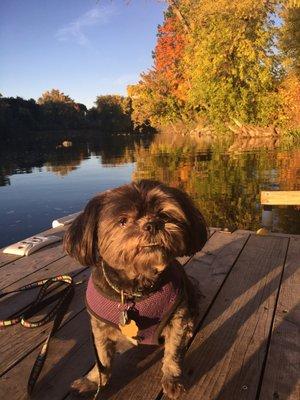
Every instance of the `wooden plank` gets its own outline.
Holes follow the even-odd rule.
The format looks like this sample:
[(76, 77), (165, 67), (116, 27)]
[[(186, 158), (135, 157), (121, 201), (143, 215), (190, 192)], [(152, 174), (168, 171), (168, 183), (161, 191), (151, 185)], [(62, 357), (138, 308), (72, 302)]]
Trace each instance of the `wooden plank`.
[(187, 372), (190, 378), (189, 391), (180, 399), (227, 400), (234, 400), (255, 399), (264, 360), (267, 349), (267, 342), (270, 330), (275, 304), (288, 243), (288, 239), (284, 238), (256, 236), (252, 235), (246, 245), (216, 299), (196, 336), (193, 341), (186, 358)]
[(282, 283), (280, 291), (273, 326), (271, 340), (260, 393), (260, 400), (271, 399), (275, 399), (296, 400), (300, 399), (300, 303), (300, 239), (291, 238), (284, 270)]
[(41, 232), (40, 234), (45, 235), (53, 235), (63, 237), (65, 230), (66, 232), (67, 227), (61, 226), (60, 227), (52, 228), (52, 227), (46, 230)]
[[(11, 263), (16, 260), (21, 258), (20, 256), (3, 253), (4, 248), (0, 250), (0, 269), (3, 265), (4, 266)], [(63, 238), (64, 233), (66, 229), (66, 227), (60, 227), (54, 229), (52, 228), (47, 230), (40, 233), (38, 234), (43, 235), (54, 235)]]
[[(272, 232), (268, 232), (268, 234), (264, 236), (270, 236), (286, 238), (296, 238), (300, 239), (300, 235), (290, 234), (284, 233)], [(257, 235), (255, 231), (241, 229), (237, 229), (239, 230), (234, 231), (241, 234), (248, 234)]]
[[(51, 321), (50, 323), (41, 327), (33, 329), (27, 329), (19, 325), (15, 325), (4, 329), (0, 331), (0, 344), (1, 352), (0, 375), (14, 366), (21, 359), (45, 339), (52, 325)], [(76, 262), (68, 257), (66, 257), (53, 264), (49, 270), (43, 270), (29, 276), (7, 288), (8, 290), (12, 290), (29, 282), (63, 273), (69, 274), (76, 277), (75, 281), (84, 280), (84, 283), (75, 287), (76, 291), (73, 299), (68, 311), (64, 317), (64, 321), (70, 319), (85, 307), (84, 300), (84, 296), (87, 278), (89, 275), (89, 269), (81, 266)], [(30, 291), (12, 294), (6, 297), (1, 300), (1, 318), (10, 315), (34, 299), (37, 294)]]
[(216, 232), (221, 231), (221, 228), (213, 227), (209, 227), (209, 237), (210, 237)]
[[(234, 254), (238, 252), (247, 238), (245, 235), (236, 235), (233, 237), (229, 234), (218, 233), (219, 237), (204, 248), (202, 252), (197, 255), (195, 263), (197, 271), (201, 269), (201, 265), (206, 267), (206, 270), (210, 266), (214, 266), (214, 274), (213, 279), (217, 281), (224, 279), (224, 270), (216, 269), (219, 260), (223, 266), (229, 261), (230, 267), (234, 259)], [(157, 363), (160, 357), (160, 353), (156, 352), (149, 354), (149, 347), (146, 352), (129, 356), (132, 362), (129, 366), (123, 354), (116, 360), (115, 367), (114, 376), (124, 375), (124, 365), (120, 368), (125, 360), (126, 369), (129, 373), (126, 378), (131, 380), (132, 371), (136, 366), (136, 360), (140, 360), (138, 366), (146, 371), (150, 363)], [(85, 373), (93, 365), (93, 356), (91, 356), (91, 346), (86, 343), (78, 348), (77, 362), (71, 364), (71, 369), (74, 370), (74, 366), (79, 369), (75, 375), (63, 384), (58, 384), (68, 390), (69, 385), (72, 380)], [(14, 381), (17, 377), (22, 375), (24, 380), (24, 362), (28, 363), (27, 371), (29, 371), (32, 365), (35, 355), (31, 353), (20, 362), (3, 377), (5, 382), (8, 381), (7, 394), (13, 386), (19, 388), (14, 398), (20, 398), (18, 393), (22, 392), (22, 385), (20, 385), (20, 377), (15, 386)], [(59, 397), (51, 397), (53, 393), (52, 390), (57, 386), (57, 379), (61, 379), (66, 374), (67, 377), (70, 366), (66, 366), (66, 371), (62, 375), (56, 367), (56, 362), (60, 366), (65, 365), (65, 355), (62, 360), (53, 361), (54, 367), (52, 367), (50, 376), (47, 375), (46, 380), (43, 385), (43, 397), (49, 390), (49, 398), (61, 398)], [(86, 330), (85, 324), (79, 324), (81, 327), (75, 337), (81, 334), (81, 329)], [(156, 392), (160, 392), (160, 379), (156, 383)], [(51, 366), (52, 362), (49, 358), (46, 364)], [(64, 349), (68, 349), (68, 342), (64, 344)], [(73, 330), (77, 332), (78, 328), (78, 323)], [(53, 376), (55, 376), (55, 385), (53, 382)], [(226, 249), (225, 249), (228, 244), (232, 244)], [(56, 350), (54, 356), (58, 356)], [(54, 342), (52, 348), (56, 345)], [(86, 337), (86, 333), (82, 336)], [(232, 260), (227, 259), (232, 257)]]
[[(37, 272), (9, 285), (1, 294), (15, 290), (22, 286), (38, 280), (62, 274), (68, 274), (75, 277), (76, 275), (87, 268), (80, 265), (75, 261), (68, 256), (58, 260), (49, 266), (49, 268), (45, 267), (44, 269), (36, 271)], [(36, 296), (40, 288), (8, 294), (0, 299), (0, 319), (3, 319), (26, 307)]]
[[(196, 279), (199, 284), (201, 292), (205, 297), (201, 300), (200, 307), (200, 319), (205, 315), (227, 275), (246, 242), (249, 235), (243, 235), (220, 232), (216, 232), (204, 247), (202, 251), (197, 254), (186, 267), (188, 275)], [(124, 376), (124, 365), (120, 367), (115, 364), (115, 368), (111, 383), (105, 392), (103, 392), (103, 399), (121, 400), (125, 398), (129, 400), (147, 400), (154, 399), (161, 393), (161, 361), (162, 351), (158, 350), (151, 354), (143, 358), (143, 354), (136, 352), (139, 363), (139, 369), (136, 368), (136, 360), (133, 353), (130, 360), (127, 360), (125, 365), (129, 365), (130, 375)], [(138, 393), (135, 389), (139, 387)], [(142, 386), (138, 383), (142, 381)]]
[[(67, 395), (70, 385), (78, 376), (82, 364), (93, 363), (94, 359), (90, 337), (89, 326), (89, 319), (85, 310), (83, 310), (61, 327), (51, 342), (47, 359), (40, 377), (37, 383), (31, 399), (38, 400), (58, 400), (62, 399)], [(27, 382), (31, 369), (41, 347), (37, 346), (16, 366), (0, 378), (0, 398), (5, 399), (24, 400), (26, 391)]]
[(264, 205), (300, 205), (300, 191), (261, 191), (261, 204)]
[(7, 254), (2, 252), (4, 251), (0, 250), (0, 268), (5, 265), (9, 264), (18, 259), (22, 257), (19, 256), (17, 255)]
[[(107, 388), (102, 392), (101, 399), (136, 400), (154, 400), (161, 390), (161, 364), (160, 360), (162, 353), (161, 349), (154, 349), (147, 346), (140, 346), (119, 356), (114, 362), (112, 378)], [(201, 303), (200, 308), (200, 315), (204, 316), (226, 276), (247, 240), (248, 235), (244, 235), (216, 232), (204, 247), (186, 267), (189, 274), (193, 276), (198, 280), (202, 292), (206, 296)], [(82, 374), (87, 372), (87, 365), (83, 363), (82, 368)], [(82, 348), (79, 358), (84, 359), (84, 351)]]
[[(177, 260), (184, 266), (186, 265), (189, 260), (191, 260), (191, 256), (185, 256), (181, 257), (178, 257)], [(209, 228), (209, 239), (207, 240), (211, 240), (212, 236), (217, 232), (220, 232), (221, 230), (221, 228)], [(224, 232), (224, 233), (228, 233), (229, 232)], [(223, 231), (221, 232), (223, 233)], [(194, 256), (193, 257), (194, 259)]]
[(39, 270), (43, 269), (47, 267), (50, 268), (51, 264), (60, 259), (67, 256), (63, 250), (62, 244), (58, 244), (54, 243), (27, 257), (22, 257), (16, 260), (11, 263), (4, 266), (0, 269), (0, 289), (4, 289), (13, 283), (19, 281), (25, 277), (30, 275), (34, 273)]

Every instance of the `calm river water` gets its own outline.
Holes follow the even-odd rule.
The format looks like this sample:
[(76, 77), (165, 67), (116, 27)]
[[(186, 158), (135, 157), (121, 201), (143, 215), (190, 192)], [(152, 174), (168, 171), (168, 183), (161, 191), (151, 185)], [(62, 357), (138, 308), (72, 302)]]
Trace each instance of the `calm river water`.
[[(34, 143), (2, 146), (0, 153), (0, 247), (19, 240), (51, 227), (52, 220), (81, 210), (89, 199), (100, 191), (117, 186), (135, 179), (147, 178), (159, 180), (167, 184), (181, 188), (190, 194), (204, 214), (209, 225), (231, 229), (259, 229), (261, 219), (261, 208), (259, 200), (260, 190), (300, 190), (300, 145), (286, 146), (273, 139), (259, 140), (255, 139), (234, 141), (223, 143), (205, 139), (192, 140), (182, 136), (130, 136), (118, 135), (108, 138), (102, 135), (73, 135), (71, 148), (60, 146), (64, 138), (71, 138), (64, 134), (57, 136), (53, 134), (50, 139), (43, 138)], [(273, 231), (300, 234), (300, 207), (276, 207), (273, 212)]]

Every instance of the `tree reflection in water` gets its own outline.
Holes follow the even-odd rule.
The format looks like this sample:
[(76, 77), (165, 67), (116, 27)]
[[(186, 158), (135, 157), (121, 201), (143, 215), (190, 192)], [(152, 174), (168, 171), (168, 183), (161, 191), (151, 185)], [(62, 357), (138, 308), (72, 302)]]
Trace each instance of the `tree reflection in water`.
[[(292, 149), (284, 149), (277, 140), (271, 139), (261, 141), (253, 139), (228, 143), (204, 140), (192, 141), (180, 137), (178, 144), (157, 136), (149, 148), (137, 148), (136, 153), (136, 167), (133, 179), (149, 178), (160, 180), (172, 186), (176, 186), (188, 192), (205, 215), (210, 226), (216, 226), (231, 229), (257, 229), (260, 225), (261, 212), (259, 194), (261, 190), (300, 190), (300, 148), (296, 146)], [(274, 230), (300, 234), (300, 218), (298, 209), (294, 207), (286, 207), (275, 209)]]
[[(83, 135), (66, 133), (44, 136), (34, 143), (6, 145), (0, 152), (0, 186), (10, 185), (10, 176), (17, 174), (27, 174), (45, 171), (55, 174), (56, 179), (67, 178), (73, 171), (86, 169), (85, 160), (96, 160), (90, 168), (104, 167), (108, 178), (120, 172), (114, 166), (126, 165), (131, 166), (125, 177), (125, 181), (147, 178), (161, 181), (169, 185), (178, 187), (188, 192), (205, 215), (208, 225), (231, 229), (256, 229), (260, 227), (261, 211), (259, 196), (260, 190), (300, 190), (300, 145), (285, 147), (276, 139), (270, 138), (262, 140), (258, 139), (228, 141), (214, 140), (207, 138), (192, 139), (182, 135), (99, 135), (99, 133), (88, 132)], [(273, 229), (277, 231), (300, 234), (300, 223), (299, 208), (295, 207), (275, 208)], [(83, 176), (73, 174), (72, 194), (78, 199), (85, 199), (81, 187)], [(72, 142), (72, 146), (64, 147), (60, 144), (67, 138)], [(40, 188), (32, 186), (32, 198)], [(33, 224), (27, 234), (34, 234), (36, 228)], [(99, 180), (99, 187), (99, 191), (104, 190)], [(85, 182), (86, 188), (90, 182)], [(26, 210), (26, 204), (21, 207)], [(6, 190), (3, 186), (0, 191)]]

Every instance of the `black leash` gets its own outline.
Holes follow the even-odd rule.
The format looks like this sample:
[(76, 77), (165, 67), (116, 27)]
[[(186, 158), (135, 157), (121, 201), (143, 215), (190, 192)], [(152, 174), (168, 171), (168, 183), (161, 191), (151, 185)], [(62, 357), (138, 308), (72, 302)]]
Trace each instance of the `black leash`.
[[(23, 309), (13, 314), (5, 320), (0, 320), (0, 327), (7, 327), (19, 323), (27, 328), (34, 328), (44, 325), (53, 318), (53, 326), (44, 343), (34, 363), (28, 381), (27, 388), (27, 392), (30, 396), (40, 374), (46, 359), (47, 354), (51, 337), (53, 336), (58, 329), (67, 311), (74, 294), (74, 285), (72, 277), (68, 275), (60, 275), (53, 277), (38, 281), (36, 281), (12, 291), (0, 294), (0, 298), (1, 298), (9, 294), (27, 290), (31, 290), (40, 286), (42, 286), (35, 300)], [(46, 315), (46, 316), (36, 321), (28, 320), (42, 309), (55, 301), (57, 301), (53, 307)], [(58, 282), (66, 286), (65, 288), (52, 296), (48, 296), (51, 286)]]

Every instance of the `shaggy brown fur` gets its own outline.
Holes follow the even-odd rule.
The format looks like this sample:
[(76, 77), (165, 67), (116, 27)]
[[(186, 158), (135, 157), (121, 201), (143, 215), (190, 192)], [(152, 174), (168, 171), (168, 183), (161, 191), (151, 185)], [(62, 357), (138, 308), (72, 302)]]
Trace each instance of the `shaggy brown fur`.
[[(119, 301), (120, 295), (108, 283), (103, 274), (101, 259), (105, 264), (110, 282), (130, 295), (138, 290), (145, 295), (158, 288), (165, 270), (178, 256), (191, 255), (200, 250), (207, 240), (207, 228), (203, 217), (186, 194), (177, 189), (168, 187), (158, 182), (143, 180), (107, 191), (93, 198), (87, 205), (84, 211), (71, 225), (65, 236), (65, 249), (83, 265), (93, 266), (93, 282), (104, 295)], [(196, 291), (183, 270), (188, 287), (182, 300), (162, 332), (165, 349), (162, 369), (163, 375), (162, 384), (164, 392), (170, 399), (177, 399), (184, 389), (182, 381), (182, 361), (186, 344), (192, 334), (194, 321), (197, 314)], [(101, 372), (101, 384), (105, 385), (109, 379), (114, 352), (130, 346), (128, 339), (121, 334), (120, 330), (91, 316), (91, 321), (98, 357), (102, 365)], [(97, 365), (87, 376), (74, 382), (72, 388), (82, 394), (96, 389), (100, 381)]]

